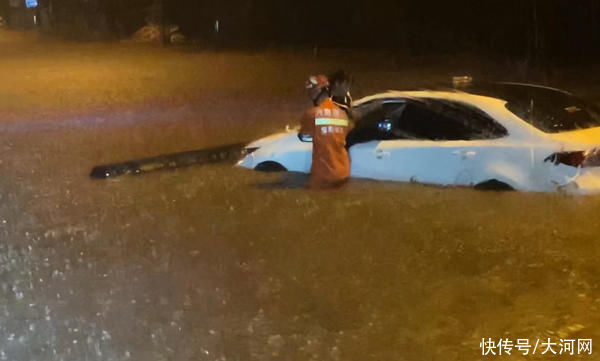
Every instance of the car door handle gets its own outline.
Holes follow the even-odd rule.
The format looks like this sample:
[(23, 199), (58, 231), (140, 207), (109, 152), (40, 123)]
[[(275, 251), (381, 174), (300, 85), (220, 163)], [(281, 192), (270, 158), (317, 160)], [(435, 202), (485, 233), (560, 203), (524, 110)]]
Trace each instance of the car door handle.
[(385, 151), (381, 149), (377, 149), (375, 152), (376, 158), (379, 159), (383, 158), (385, 155), (385, 157), (390, 156), (391, 153), (387, 151)]

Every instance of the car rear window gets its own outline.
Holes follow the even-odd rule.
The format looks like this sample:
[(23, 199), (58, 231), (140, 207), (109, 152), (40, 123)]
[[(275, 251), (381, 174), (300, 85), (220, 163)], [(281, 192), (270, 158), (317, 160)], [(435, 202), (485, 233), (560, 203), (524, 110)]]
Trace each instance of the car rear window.
[(475, 86), (469, 89), (469, 92), (477, 94), (496, 97), (507, 101), (506, 108), (525, 121), (546, 133), (557, 133), (595, 127), (600, 127), (600, 117), (596, 108), (569, 93), (549, 88), (526, 85), (508, 84), (493, 84), (485, 86)]

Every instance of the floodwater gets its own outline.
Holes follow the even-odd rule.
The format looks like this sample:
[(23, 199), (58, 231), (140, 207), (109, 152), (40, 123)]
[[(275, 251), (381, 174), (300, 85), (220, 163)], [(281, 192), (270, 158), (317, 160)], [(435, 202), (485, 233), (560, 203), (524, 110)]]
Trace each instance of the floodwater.
[[(354, 181), (341, 191), (319, 192), (274, 186), (281, 176), (260, 174), (226, 165), (200, 167), (106, 180), (92, 180), (87, 176), (96, 159), (126, 159), (133, 152), (127, 129), (83, 129), (10, 132), (2, 141), (0, 232), (0, 357), (9, 360), (224, 360), (305, 359), (325, 360), (438, 359), (477, 359), (481, 337), (545, 338), (573, 328), (582, 336), (598, 336), (599, 276), (597, 270), (600, 199), (543, 194), (487, 193), (471, 190), (359, 181)], [(149, 128), (160, 133), (161, 123)]]
[[(354, 180), (341, 190), (322, 192), (278, 186), (281, 175), (261, 174), (223, 164), (96, 181), (87, 176), (93, 165), (250, 139), (280, 128), (302, 110), (302, 100), (255, 94), (230, 100), (220, 96), (197, 97), (194, 103), (167, 107), (129, 107), (126, 113), (105, 111), (40, 120), (40, 115), (14, 116), (2, 124), (0, 174), (0, 360), (482, 360), (481, 338), (508, 339), (596, 339), (600, 336), (599, 233), (600, 198), (548, 194), (502, 193)], [(520, 354), (513, 351), (512, 359), (538, 358)], [(595, 353), (581, 358), (597, 359)]]

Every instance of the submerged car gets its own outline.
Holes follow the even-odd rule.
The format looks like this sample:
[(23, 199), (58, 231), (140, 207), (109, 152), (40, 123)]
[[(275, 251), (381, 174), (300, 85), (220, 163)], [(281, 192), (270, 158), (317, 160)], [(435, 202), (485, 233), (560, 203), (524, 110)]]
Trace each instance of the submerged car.
[[(501, 83), (470, 84), (460, 90), (452, 89), (408, 91), (390, 91), (363, 98), (354, 103), (353, 110), (361, 115), (347, 137), (347, 146), (351, 160), (351, 177), (441, 185), (472, 186), (483, 189), (498, 189), (528, 191), (554, 191), (561, 190), (579, 193), (591, 193), (600, 191), (600, 116), (596, 109), (568, 92), (543, 86), (507, 82)], [(245, 157), (238, 162), (238, 166), (265, 171), (289, 171), (309, 173), (311, 167), (312, 139), (296, 130), (289, 130), (257, 140), (247, 145)]]

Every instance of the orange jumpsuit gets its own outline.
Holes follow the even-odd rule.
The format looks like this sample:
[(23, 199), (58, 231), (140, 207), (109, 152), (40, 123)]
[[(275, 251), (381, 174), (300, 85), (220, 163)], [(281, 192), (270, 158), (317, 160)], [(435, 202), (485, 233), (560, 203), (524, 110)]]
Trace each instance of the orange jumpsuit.
[(350, 161), (348, 153), (345, 147), (346, 143), (346, 136), (349, 130), (349, 119), (345, 111), (334, 103), (331, 98), (327, 98), (319, 106), (311, 108), (307, 111), (302, 119), (300, 132), (311, 135), (313, 139), (313, 145), (311, 175), (309, 181), (309, 187), (319, 189), (334, 187), (343, 183), (349, 178), (350, 172)]

